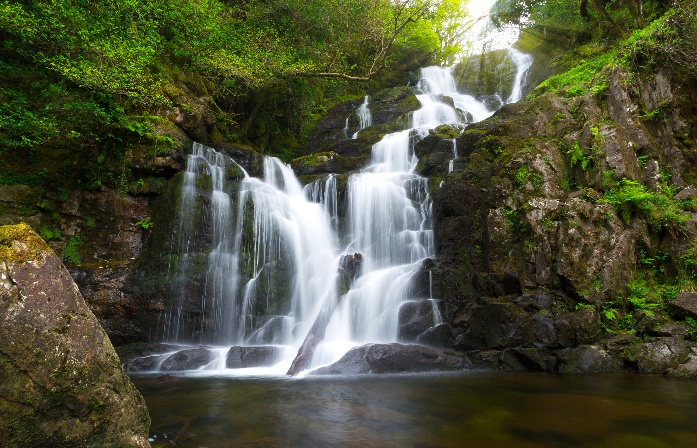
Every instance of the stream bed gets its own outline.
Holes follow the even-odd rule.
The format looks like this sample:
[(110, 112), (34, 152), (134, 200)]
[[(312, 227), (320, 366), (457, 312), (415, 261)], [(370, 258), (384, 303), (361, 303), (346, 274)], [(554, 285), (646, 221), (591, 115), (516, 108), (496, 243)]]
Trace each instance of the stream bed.
[(482, 448), (511, 447), (629, 447), (634, 448), (697, 447), (697, 382), (667, 379), (659, 376), (624, 374), (564, 376), (534, 372), (520, 373), (488, 373), (368, 376), (354, 377), (308, 377), (297, 379), (281, 377), (136, 376), (132, 379), (145, 398), (152, 419), (151, 440), (153, 447), (381, 447), (445, 448), (454, 447)]

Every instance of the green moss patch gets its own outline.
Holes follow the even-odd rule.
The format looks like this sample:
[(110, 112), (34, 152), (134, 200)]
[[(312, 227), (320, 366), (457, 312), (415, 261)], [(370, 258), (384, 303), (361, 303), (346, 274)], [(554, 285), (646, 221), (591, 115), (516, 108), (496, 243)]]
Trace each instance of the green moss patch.
[(16, 263), (22, 263), (40, 258), (43, 252), (48, 252), (51, 250), (44, 241), (33, 231), (29, 225), (23, 223), (15, 225), (0, 226), (0, 260), (3, 260)]

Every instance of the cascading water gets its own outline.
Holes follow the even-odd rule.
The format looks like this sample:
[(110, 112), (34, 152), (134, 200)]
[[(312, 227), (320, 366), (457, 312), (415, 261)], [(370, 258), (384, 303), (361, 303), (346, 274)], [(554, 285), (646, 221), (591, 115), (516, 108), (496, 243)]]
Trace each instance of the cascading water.
[(524, 79), (533, 63), (533, 59), (532, 55), (521, 52), (513, 48), (509, 48), (508, 51), (511, 58), (516, 68), (516, 73), (512, 88), (511, 94), (506, 101), (507, 104), (518, 102), (522, 97), (522, 89), (524, 85)]
[[(414, 172), (418, 161), (414, 151), (414, 145), (429, 134), (429, 130), (444, 124), (462, 128), (466, 122), (483, 120), (494, 112), (472, 97), (457, 92), (450, 68), (429, 67), (422, 69), (417, 96), (422, 108), (413, 112), (409, 129), (386, 135), (373, 146), (370, 165), (347, 179), (346, 208), (341, 226), (336, 174), (330, 175), (303, 188), (290, 168), (274, 158), (264, 159), (264, 180), (248, 176), (243, 170), (235, 190), (225, 183), (232, 160), (201, 145), (195, 145), (182, 181), (180, 221), (177, 242), (183, 255), (175, 268), (181, 278), (191, 269), (189, 242), (195, 229), (192, 210), (201, 176), (210, 177), (210, 197), (211, 249), (209, 255), (203, 311), (214, 322), (208, 336), (199, 338), (198, 342), (222, 345), (253, 346), (270, 344), (285, 347), (272, 372), (285, 372), (323, 306), (328, 303), (338, 304), (331, 315), (323, 338), (307, 367), (313, 368), (335, 362), (350, 348), (370, 342), (395, 342), (398, 336), (398, 316), (400, 305), (412, 299), (409, 280), (426, 258), (435, 256), (431, 203), (427, 180)], [(338, 297), (336, 281), (340, 256), (346, 253), (362, 254), (362, 271), (344, 297)], [(179, 305), (168, 312), (165, 339), (170, 342), (196, 342), (180, 333), (183, 297)], [(367, 96), (357, 112), (361, 128), (371, 125)], [(208, 364), (209, 370), (225, 367), (225, 350), (220, 349), (216, 359)], [(430, 296), (434, 325), (443, 322), (437, 300)], [(453, 139), (453, 160), (457, 159), (457, 147)], [(516, 60), (523, 64), (528, 60), (521, 57)]]
[(352, 139), (357, 139), (360, 131), (372, 125), (372, 116), (369, 107), (369, 96), (366, 95), (363, 102), (361, 106), (357, 109), (356, 114), (358, 118), (359, 126), (358, 130), (352, 135)]
[(232, 246), (232, 232), (230, 214), (230, 191), (225, 179), (225, 172), (228, 165), (237, 165), (234, 161), (217, 152), (196, 142), (191, 153), (188, 157), (181, 188), (181, 199), (178, 215), (179, 223), (176, 242), (178, 248), (177, 252), (183, 254), (181, 260), (174, 268), (177, 272), (175, 276), (180, 295), (176, 304), (166, 313), (164, 333), (166, 340), (174, 342), (191, 342), (192, 335), (183, 333), (184, 308), (186, 303), (186, 290), (183, 285), (195, 262), (190, 255), (190, 245), (196, 231), (193, 209), (197, 194), (197, 179), (202, 175), (210, 179), (210, 214), (206, 221), (211, 230), (211, 248), (207, 258), (208, 268), (206, 292), (201, 298), (201, 307), (203, 315), (207, 313), (207, 309), (211, 309), (214, 328), (210, 336), (204, 330), (200, 330), (199, 340), (216, 343), (226, 343), (231, 342), (228, 325), (231, 313), (229, 296), (236, 290), (237, 278), (237, 255)]

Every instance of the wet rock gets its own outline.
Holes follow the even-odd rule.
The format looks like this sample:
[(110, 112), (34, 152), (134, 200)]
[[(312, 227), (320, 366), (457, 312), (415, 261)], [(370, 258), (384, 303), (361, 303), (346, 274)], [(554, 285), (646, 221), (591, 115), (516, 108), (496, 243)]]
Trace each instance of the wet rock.
[(465, 357), (457, 352), (438, 349), (419, 345), (394, 344), (374, 344), (358, 347), (351, 350), (335, 363), (329, 366), (323, 367), (312, 372), (313, 375), (321, 375), (336, 374), (349, 375), (353, 374), (410, 373), (433, 371), (447, 371), (464, 369), (471, 365)]
[(648, 330), (647, 334), (654, 337), (678, 337), (683, 338), (688, 335), (688, 331), (684, 326), (679, 324), (675, 322), (669, 322)]
[[(0, 227), (0, 321), (0, 415), (0, 446), (149, 446), (147, 438), (150, 421), (144, 400), (125, 374), (111, 343), (84, 301), (70, 275), (57, 257), (27, 225)], [(22, 247), (21, 253), (12, 247)]]
[(15, 224), (20, 221), (20, 216), (22, 221), (28, 222), (34, 226), (38, 226), (39, 220), (39, 216), (26, 216), (38, 213), (38, 206), (40, 203), (42, 195), (42, 188), (37, 186), (15, 185), (0, 185), (0, 225), (4, 225)]
[(633, 334), (619, 334), (621, 335), (616, 335), (608, 339), (605, 343), (605, 347), (608, 353), (614, 356), (619, 356), (625, 358), (627, 358), (630, 354), (633, 359), (635, 357), (631, 353), (636, 351), (643, 343), (642, 339)]
[(163, 343), (135, 343), (116, 347), (116, 351), (122, 363), (126, 363), (135, 359), (145, 357), (156, 355), (169, 354), (186, 348), (180, 345)]
[(444, 138), (440, 135), (435, 135), (431, 134), (419, 141), (414, 147), (414, 151), (418, 158), (420, 159), (428, 155), (439, 153), (445, 154), (450, 158), (454, 158), (453, 144), (453, 140)]
[(247, 341), (249, 344), (269, 344), (280, 343), (283, 339), (288, 329), (287, 328), (289, 318), (285, 316), (273, 316), (251, 334)]
[(419, 161), (417, 165), (416, 172), (423, 176), (429, 177), (436, 176), (444, 176), (448, 173), (449, 167), (449, 163), (454, 157), (452, 153), (437, 152), (437, 153), (424, 155)]
[(558, 341), (561, 346), (574, 346), (584, 344), (588, 344), (596, 341), (601, 332), (601, 323), (599, 314), (593, 307), (584, 307), (579, 310), (574, 312), (562, 314), (560, 317), (555, 319), (554, 324), (556, 330), (558, 334)]
[(544, 348), (514, 348), (505, 350), (502, 354), (502, 360), (501, 369), (506, 370), (528, 370), (547, 371), (551, 372), (556, 371), (557, 362), (557, 358), (551, 350)]
[(340, 259), (338, 270), (338, 292), (340, 296), (346, 294), (349, 290), (354, 280), (362, 274), (363, 256), (359, 253), (355, 253), (351, 255), (343, 255)]
[(194, 348), (196, 349), (181, 350), (167, 357), (162, 363), (160, 369), (162, 371), (174, 371), (197, 370), (209, 364), (215, 358), (215, 354), (209, 350), (204, 348)]
[(676, 317), (681, 318), (689, 317), (697, 320), (697, 293), (691, 292), (684, 292), (679, 294), (677, 298), (667, 303), (669, 309)]
[(499, 350), (485, 350), (479, 351), (473, 351), (467, 352), (467, 358), (472, 365), (472, 368), (480, 370), (498, 370), (501, 368), (503, 351)]
[(271, 366), (277, 362), (282, 354), (282, 348), (271, 346), (232, 346), (228, 352), (226, 358), (226, 367), (231, 369), (255, 367), (262, 367)]
[(689, 348), (683, 339), (676, 338), (657, 338), (656, 340), (645, 344), (640, 349), (637, 354), (637, 364), (638, 368), (641, 373), (658, 373), (662, 374), (672, 369), (675, 369), (687, 360), (691, 353)]
[(617, 372), (625, 370), (624, 366), (621, 360), (611, 355), (601, 347), (597, 345), (588, 345), (574, 348), (568, 348), (557, 351), (556, 354), (558, 361), (557, 369), (559, 373), (604, 373)]
[(669, 369), (666, 376), (677, 378), (686, 379), (697, 379), (697, 348), (691, 346), (691, 352), (688, 356), (686, 361), (676, 367)]
[(465, 350), (481, 350), (491, 348), (524, 347), (553, 347), (557, 345), (557, 334), (552, 317), (535, 313), (525, 313), (512, 303), (493, 303), (477, 306), (471, 310), (467, 319), (460, 324), (462, 331), (456, 338), (456, 347)]
[(427, 299), (422, 300), (415, 300), (402, 303), (399, 309), (398, 318), (398, 340), (406, 342), (414, 342), (418, 336), (425, 332), (434, 325), (433, 306), (432, 302)]
[(136, 358), (124, 363), (123, 367), (126, 372), (130, 374), (135, 373), (151, 372), (158, 371), (161, 364), (170, 355), (164, 354), (155, 354), (157, 355), (152, 355)]
[(674, 196), (673, 199), (678, 200), (688, 200), (697, 197), (697, 187), (693, 186), (694, 185), (690, 185), (683, 189)]
[(429, 328), (417, 336), (415, 342), (419, 344), (442, 348), (453, 348), (454, 342), (452, 335), (452, 328), (450, 324), (446, 323), (442, 323)]
[[(306, 154), (312, 154), (332, 150), (345, 157), (347, 153), (339, 149), (342, 142), (351, 142), (358, 145), (366, 144), (350, 138), (358, 129), (358, 119), (355, 112), (363, 102), (364, 98), (360, 98), (339, 104), (331, 109), (318, 120), (303, 146), (307, 149)], [(369, 107), (372, 117), (373, 126), (359, 133), (359, 140), (366, 139), (369, 151), (371, 145), (380, 139), (371, 128), (381, 129), (382, 134), (404, 129), (407, 122), (401, 123), (408, 113), (419, 108), (420, 104), (413, 91), (410, 87), (402, 86), (381, 91), (370, 98)], [(397, 127), (389, 125), (396, 121), (401, 121)]]

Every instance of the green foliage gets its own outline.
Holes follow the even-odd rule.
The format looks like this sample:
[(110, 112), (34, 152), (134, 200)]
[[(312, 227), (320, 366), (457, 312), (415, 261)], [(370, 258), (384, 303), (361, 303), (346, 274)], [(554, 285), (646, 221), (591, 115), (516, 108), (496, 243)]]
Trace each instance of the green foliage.
[(697, 320), (689, 317), (685, 319), (685, 324), (688, 334), (689, 338), (693, 340), (697, 339)]
[(84, 244), (84, 240), (82, 236), (76, 235), (70, 236), (70, 238), (64, 250), (63, 256), (63, 260), (68, 263), (73, 264), (81, 264), (82, 260), (80, 250), (81, 246)]
[(527, 32), (539, 35), (545, 35), (569, 43), (585, 39), (592, 33), (607, 38), (617, 39), (625, 36), (633, 29), (642, 28), (662, 14), (669, 5), (669, 2), (647, 2), (643, 0), (608, 1), (594, 1), (580, 2), (576, 0), (549, 0), (542, 2), (534, 0), (497, 0), (494, 9), (494, 22), (500, 26), (512, 23), (519, 25)]
[(605, 67), (612, 66), (615, 62), (617, 54), (617, 50), (613, 50), (594, 57), (580, 60), (575, 67), (567, 71), (560, 73), (549, 78), (538, 86), (535, 90), (535, 94), (537, 95), (547, 92), (554, 92), (563, 91), (566, 97), (573, 97), (582, 95), (590, 90), (596, 95), (602, 95), (609, 87), (603, 77), (599, 74)]
[(538, 173), (530, 171), (527, 166), (523, 166), (518, 169), (515, 175), (515, 181), (519, 188), (525, 188), (525, 187), (529, 181), (532, 184), (535, 190), (535, 191), (539, 191), (542, 184), (543, 179)]
[(140, 221), (136, 222), (136, 226), (137, 226), (144, 230), (147, 230), (154, 226), (154, 224), (151, 220), (151, 216), (149, 216)]
[(515, 209), (503, 208), (502, 213), (507, 230), (513, 237), (515, 241), (521, 241), (529, 232), (529, 227), (524, 218), (524, 212)]
[(566, 154), (570, 156), (570, 166), (574, 167), (579, 164), (583, 171), (586, 171), (592, 163), (593, 159), (592, 155), (584, 155), (583, 151), (580, 147), (579, 143), (575, 142), (571, 149), (568, 150)]
[(624, 64), (636, 71), (656, 65), (669, 65), (678, 70), (685, 70), (693, 76), (697, 76), (697, 54), (694, 50), (697, 45), (697, 9), (694, 2), (676, 2), (672, 10), (662, 17), (652, 22), (644, 28), (634, 31), (624, 43), (621, 54)]
[(627, 179), (622, 179), (616, 188), (606, 191), (603, 196), (603, 201), (614, 206), (625, 222), (629, 222), (633, 215), (641, 216), (653, 227), (658, 229), (671, 225), (683, 226), (687, 221), (689, 216), (683, 209), (680, 201), (673, 199), (675, 193), (673, 188), (665, 184), (661, 184), (658, 191), (651, 191), (637, 182)]
[(60, 229), (57, 229), (51, 230), (47, 227), (43, 226), (39, 229), (39, 234), (45, 241), (56, 240), (60, 239), (62, 236)]

